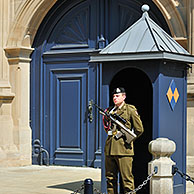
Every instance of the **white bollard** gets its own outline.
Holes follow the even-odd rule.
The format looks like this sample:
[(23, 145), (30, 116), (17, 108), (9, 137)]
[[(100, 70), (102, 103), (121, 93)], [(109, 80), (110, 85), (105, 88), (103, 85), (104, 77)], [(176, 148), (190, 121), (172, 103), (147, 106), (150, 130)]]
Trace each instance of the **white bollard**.
[(148, 165), (148, 174), (150, 174), (155, 170), (153, 169), (157, 168), (157, 172), (152, 178), (150, 181), (150, 194), (173, 194), (173, 183), (172, 166), (175, 165), (175, 162), (171, 160), (170, 156), (175, 152), (176, 148), (176, 144), (172, 141), (167, 138), (157, 138), (157, 139), (150, 142), (149, 145), (149, 152), (153, 155), (153, 159)]

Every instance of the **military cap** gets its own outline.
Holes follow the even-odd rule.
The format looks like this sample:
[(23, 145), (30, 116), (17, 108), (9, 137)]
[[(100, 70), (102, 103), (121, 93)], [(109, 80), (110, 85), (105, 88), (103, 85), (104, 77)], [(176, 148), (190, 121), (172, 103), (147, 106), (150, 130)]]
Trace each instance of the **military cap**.
[(125, 93), (125, 89), (122, 87), (118, 87), (114, 89), (112, 93), (113, 94)]

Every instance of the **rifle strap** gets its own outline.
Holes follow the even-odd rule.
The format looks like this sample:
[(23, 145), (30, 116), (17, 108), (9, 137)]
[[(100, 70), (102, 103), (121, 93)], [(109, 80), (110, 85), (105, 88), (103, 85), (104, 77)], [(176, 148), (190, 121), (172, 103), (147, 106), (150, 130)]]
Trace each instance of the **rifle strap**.
[[(103, 114), (103, 123), (105, 131), (108, 132), (110, 130), (111, 122), (107, 121), (107, 120)], [(106, 113), (108, 109), (105, 109), (105, 111)]]

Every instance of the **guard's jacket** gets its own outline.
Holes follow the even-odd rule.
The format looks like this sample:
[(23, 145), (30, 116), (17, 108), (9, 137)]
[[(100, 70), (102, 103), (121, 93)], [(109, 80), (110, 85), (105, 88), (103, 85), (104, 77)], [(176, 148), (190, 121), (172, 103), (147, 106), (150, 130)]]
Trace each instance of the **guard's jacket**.
[[(125, 143), (124, 136), (120, 137), (122, 138), (116, 139), (114, 135), (108, 135), (105, 146), (105, 155), (120, 156), (132, 156), (134, 155), (133, 142), (129, 143), (131, 144)], [(120, 115), (123, 118), (127, 121), (125, 125), (125, 126), (131, 130), (132, 126), (134, 129), (134, 131), (137, 136), (137, 138), (142, 134), (144, 130), (143, 127), (142, 122), (139, 115), (136, 110), (135, 106), (124, 103), (124, 105), (120, 108), (117, 109), (116, 114)], [(108, 108), (107, 112), (110, 112), (112, 108)], [(119, 130), (119, 128), (115, 129), (118, 130)]]

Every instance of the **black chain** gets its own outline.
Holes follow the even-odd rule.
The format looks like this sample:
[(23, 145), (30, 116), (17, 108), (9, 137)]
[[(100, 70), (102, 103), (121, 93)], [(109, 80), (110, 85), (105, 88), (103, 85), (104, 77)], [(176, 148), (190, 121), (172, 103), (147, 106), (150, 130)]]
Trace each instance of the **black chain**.
[[(181, 172), (178, 168), (179, 167), (173, 166), (172, 169), (172, 174), (173, 176), (177, 173), (184, 179), (187, 181), (191, 181), (194, 185), (194, 179), (193, 179), (188, 175), (185, 173)], [(141, 189), (142, 189), (142, 187), (148, 183), (148, 182), (152, 177), (154, 175), (157, 173), (157, 168), (155, 167), (154, 171), (149, 175), (145, 181), (134, 190), (126, 194), (130, 194), (136, 192)], [(84, 189), (84, 185), (81, 185), (81, 187), (79, 189), (75, 190), (73, 194), (75, 194), (79, 193)], [(105, 193), (101, 193), (98, 189), (94, 188), (94, 192), (96, 192), (98, 194), (103, 194)]]
[(158, 169), (158, 167), (154, 167), (154, 168), (153, 172), (149, 175), (148, 176), (146, 180), (144, 180), (142, 184), (141, 184), (136, 188), (132, 191), (131, 191), (126, 194), (133, 194), (142, 189), (142, 187), (146, 185), (147, 183), (148, 185), (148, 183), (152, 178), (156, 173), (157, 175)]
[(184, 179), (187, 181), (191, 181), (194, 185), (194, 180), (188, 175), (185, 173), (181, 172), (178, 168), (179, 167), (173, 166), (172, 169), (172, 174), (175, 175), (177, 173)]
[[(137, 187), (137, 188), (132, 191), (127, 193), (128, 194), (132, 194), (137, 192), (138, 191), (142, 189), (142, 187), (146, 185), (147, 183), (148, 185), (148, 183), (155, 174), (157, 174), (158, 169), (156, 166), (153, 171), (150, 175), (148, 175), (147, 179), (145, 181), (144, 180), (142, 184)], [(76, 194), (81, 192), (84, 188), (84, 183), (79, 189), (75, 190), (73, 194)], [(94, 192), (97, 194), (106, 194), (101, 192), (97, 189), (97, 188), (94, 188)]]
[(98, 189), (94, 188), (94, 192), (97, 194), (106, 194), (104, 193), (100, 192)]
[(82, 184), (80, 188), (74, 191), (72, 194), (76, 194), (81, 192), (84, 188), (84, 184)]

